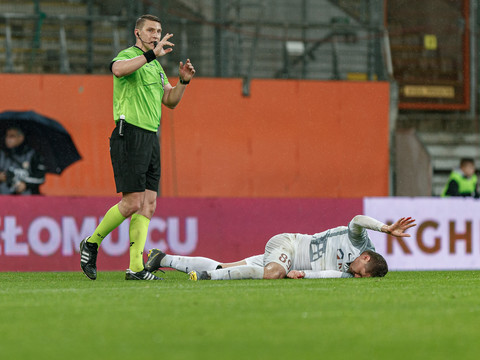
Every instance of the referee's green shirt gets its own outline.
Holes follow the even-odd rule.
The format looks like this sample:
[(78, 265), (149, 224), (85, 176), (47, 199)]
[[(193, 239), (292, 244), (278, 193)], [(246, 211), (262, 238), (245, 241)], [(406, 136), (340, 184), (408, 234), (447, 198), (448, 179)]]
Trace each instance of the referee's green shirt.
[[(120, 78), (113, 76), (113, 115), (116, 122), (120, 119), (120, 115), (125, 115), (126, 122), (147, 130), (156, 132), (160, 124), (161, 114), (161, 103), (164, 92), (164, 86), (168, 83), (168, 79), (162, 67), (158, 61), (154, 60), (146, 64), (131, 74)], [(112, 61), (131, 59), (143, 54), (142, 50), (135, 45), (120, 52)]]

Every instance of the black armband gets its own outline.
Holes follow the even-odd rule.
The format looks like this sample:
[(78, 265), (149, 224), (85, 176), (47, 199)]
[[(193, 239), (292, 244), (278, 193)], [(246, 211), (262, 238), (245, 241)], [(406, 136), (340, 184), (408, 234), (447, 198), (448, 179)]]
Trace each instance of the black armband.
[(148, 51), (143, 53), (143, 54), (145, 57), (148, 63), (156, 59), (156, 56), (153, 50), (148, 50)]
[(180, 84), (187, 85), (190, 83), (190, 80), (187, 81), (183, 80), (180, 76), (179, 80)]

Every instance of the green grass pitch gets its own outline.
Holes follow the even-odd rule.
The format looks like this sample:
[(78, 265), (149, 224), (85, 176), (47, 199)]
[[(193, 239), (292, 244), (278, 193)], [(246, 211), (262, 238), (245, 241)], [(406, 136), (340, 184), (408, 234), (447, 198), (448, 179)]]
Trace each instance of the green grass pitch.
[(89, 281), (81, 272), (37, 273), (0, 273), (0, 353), (2, 359), (129, 359), (295, 359), (478, 359), (480, 355), (480, 271), (439, 272), (391, 272), (384, 279), (262, 280), (190, 282), (186, 274), (167, 270), (163, 282), (124, 281), (124, 272), (99, 272), (97, 281)]

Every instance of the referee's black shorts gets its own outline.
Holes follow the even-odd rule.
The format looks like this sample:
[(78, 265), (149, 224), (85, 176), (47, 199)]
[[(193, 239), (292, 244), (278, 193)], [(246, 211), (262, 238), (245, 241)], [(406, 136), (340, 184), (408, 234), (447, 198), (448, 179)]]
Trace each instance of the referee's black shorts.
[(160, 151), (159, 140), (156, 133), (151, 131), (145, 130), (136, 126), (126, 123), (124, 127), (124, 135), (120, 137), (117, 125), (113, 131), (110, 138), (110, 153), (117, 192), (144, 192), (146, 189), (158, 192), (161, 171), (160, 158)]

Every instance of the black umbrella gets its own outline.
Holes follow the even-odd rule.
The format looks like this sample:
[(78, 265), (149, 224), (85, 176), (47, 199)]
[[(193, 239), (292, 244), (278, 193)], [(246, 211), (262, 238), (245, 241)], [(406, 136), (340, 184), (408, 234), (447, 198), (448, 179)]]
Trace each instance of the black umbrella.
[(2, 138), (1, 146), (4, 146), (4, 136), (8, 128), (12, 127), (16, 127), (22, 130), (25, 135), (25, 142), (43, 156), (48, 173), (60, 174), (64, 169), (81, 158), (72, 140), (70, 135), (61, 124), (54, 120), (39, 114), (33, 111), (22, 112), (16, 111), (7, 111), (0, 114), (0, 134)]

